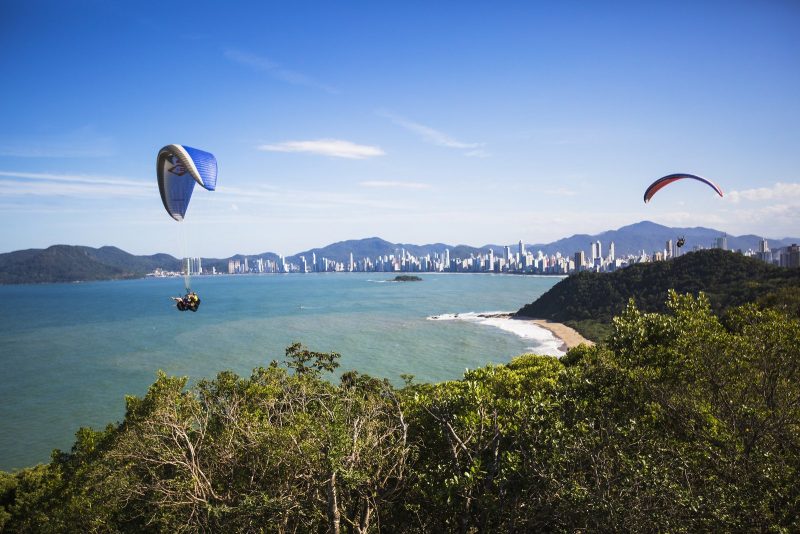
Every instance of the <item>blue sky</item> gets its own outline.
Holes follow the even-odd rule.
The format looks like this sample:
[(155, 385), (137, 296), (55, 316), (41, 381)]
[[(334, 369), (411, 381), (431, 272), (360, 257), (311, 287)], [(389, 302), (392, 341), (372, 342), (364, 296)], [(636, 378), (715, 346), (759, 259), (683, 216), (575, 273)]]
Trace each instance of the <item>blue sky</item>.
[[(115, 245), (135, 254), (181, 253), (181, 230), (193, 255), (215, 257), (271, 251), (287, 254), (341, 240), (377, 236), (396, 242), (469, 244), (473, 245), (546, 242), (575, 233), (594, 233), (646, 219), (673, 226), (709, 226), (734, 234), (753, 233), (776, 238), (800, 235), (800, 5), (797, 1), (701, 2), (132, 2), (85, 1), (60, 2), (0, 1), (0, 220), (0, 252), (58, 244)], [(214, 152), (220, 168), (217, 192), (196, 189), (185, 223), (175, 223), (162, 208), (154, 175), (157, 150), (172, 142)], [(645, 206), (641, 194), (652, 180), (673, 172), (693, 172), (717, 182), (727, 194), (723, 199), (698, 183), (673, 183)]]

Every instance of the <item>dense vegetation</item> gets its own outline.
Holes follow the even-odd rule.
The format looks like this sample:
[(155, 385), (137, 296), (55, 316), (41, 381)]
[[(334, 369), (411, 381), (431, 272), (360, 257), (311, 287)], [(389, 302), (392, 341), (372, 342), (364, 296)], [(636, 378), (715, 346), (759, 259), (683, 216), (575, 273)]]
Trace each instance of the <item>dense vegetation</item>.
[(701, 290), (709, 298), (712, 309), (719, 314), (724, 314), (729, 308), (751, 302), (778, 307), (800, 318), (800, 269), (787, 269), (774, 266), (736, 253), (719, 250), (705, 250), (689, 253), (670, 261), (637, 264), (613, 273), (580, 272), (564, 279), (535, 301), (519, 310), (518, 315), (552, 320), (568, 324), (590, 339), (600, 340), (610, 332), (612, 318), (622, 312), (628, 299), (634, 298), (638, 307), (647, 312), (664, 311), (668, 290), (697, 295)]
[(461, 380), (437, 384), (414, 384), (410, 376), (402, 388), (351, 371), (335, 384), (325, 378), (337, 365), (337, 354), (313, 352), (297, 344), (288, 348), (283, 366), (275, 361), (244, 379), (227, 371), (187, 389), (186, 379), (160, 375), (143, 398), (128, 397), (125, 420), (103, 430), (81, 429), (70, 453), (55, 451), (50, 464), (0, 476), (0, 520), (6, 532), (622, 532), (800, 532), (800, 320), (750, 304), (730, 310), (722, 320), (713, 314), (708, 298), (671, 294), (665, 313), (644, 313), (630, 303), (614, 321), (607, 344), (574, 349), (561, 359), (526, 354), (507, 364), (468, 371)]

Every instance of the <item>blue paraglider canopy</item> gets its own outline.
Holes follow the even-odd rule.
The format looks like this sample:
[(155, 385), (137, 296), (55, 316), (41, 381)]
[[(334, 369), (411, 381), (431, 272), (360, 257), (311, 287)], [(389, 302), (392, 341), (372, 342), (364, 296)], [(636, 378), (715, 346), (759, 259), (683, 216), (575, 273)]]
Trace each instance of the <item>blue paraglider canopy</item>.
[(194, 148), (182, 145), (171, 144), (164, 147), (159, 151), (157, 159), (157, 175), (160, 194), (164, 206), (169, 215), (176, 221), (182, 221), (187, 211), (195, 183), (199, 183), (204, 188), (211, 191), (215, 190), (217, 178), (217, 162), (213, 154)]

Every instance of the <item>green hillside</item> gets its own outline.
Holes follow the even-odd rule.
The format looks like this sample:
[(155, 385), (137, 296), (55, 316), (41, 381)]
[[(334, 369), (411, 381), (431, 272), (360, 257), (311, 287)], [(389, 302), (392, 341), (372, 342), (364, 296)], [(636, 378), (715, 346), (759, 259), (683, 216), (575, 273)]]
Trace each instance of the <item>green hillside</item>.
[(674, 289), (680, 293), (697, 294), (702, 291), (707, 295), (715, 312), (723, 313), (732, 306), (753, 302), (786, 308), (790, 313), (797, 315), (800, 302), (800, 270), (780, 268), (731, 252), (719, 250), (706, 250), (689, 253), (670, 261), (637, 264), (613, 273), (584, 272), (575, 274), (561, 281), (534, 302), (525, 306), (516, 313), (521, 316), (547, 319), (567, 324), (591, 339), (599, 340), (609, 332), (611, 319), (623, 310), (632, 297), (642, 310), (664, 312), (669, 289)]
[(170, 270), (180, 270), (180, 261), (166, 254), (161, 254), (150, 256), (136, 256), (114, 247), (103, 247), (98, 249), (81, 246), (56, 245), (43, 249), (32, 249), (0, 254), (0, 284), (39, 283), (49, 283), (125, 279), (141, 277), (158, 267)]

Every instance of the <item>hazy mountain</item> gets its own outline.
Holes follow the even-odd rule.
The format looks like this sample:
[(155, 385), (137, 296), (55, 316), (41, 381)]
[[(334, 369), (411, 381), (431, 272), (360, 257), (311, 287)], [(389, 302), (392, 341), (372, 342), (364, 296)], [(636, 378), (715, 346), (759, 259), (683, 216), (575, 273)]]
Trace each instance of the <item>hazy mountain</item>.
[(220, 258), (202, 258), (202, 265), (204, 272), (211, 272), (213, 267), (219, 273), (228, 273), (228, 264), (230, 260), (238, 260), (242, 262), (246, 259), (251, 266), (259, 259), (274, 261), (276, 261), (281, 257), (277, 254), (269, 252), (253, 255), (246, 255), (238, 254), (228, 258), (218, 259)]
[[(548, 255), (557, 252), (570, 255), (582, 250), (589, 254), (592, 243), (599, 240), (602, 245), (603, 255), (607, 254), (609, 244), (614, 241), (616, 255), (638, 254), (642, 251), (649, 253), (658, 250), (663, 250), (667, 241), (671, 239), (675, 244), (678, 237), (685, 237), (684, 250), (691, 250), (696, 246), (704, 248), (712, 248), (716, 238), (727, 234), (719, 230), (701, 227), (684, 228), (663, 226), (649, 221), (644, 221), (594, 235), (578, 234), (549, 243), (528, 245), (534, 251), (541, 250)], [(728, 250), (757, 250), (761, 236), (751, 235), (735, 236), (727, 235)], [(768, 239), (771, 248), (777, 248), (800, 242), (797, 238), (785, 238), (781, 239)]]
[(340, 262), (348, 262), (351, 252), (356, 260), (366, 257), (373, 259), (380, 256), (389, 255), (399, 255), (403, 250), (418, 257), (436, 253), (441, 254), (449, 248), (451, 257), (468, 257), (472, 254), (485, 253), (491, 248), (497, 253), (502, 250), (502, 246), (488, 245), (479, 248), (463, 245), (456, 246), (440, 243), (421, 245), (398, 243), (392, 243), (377, 237), (363, 239), (342, 241), (320, 248), (316, 248), (300, 252), (286, 259), (297, 264), (300, 257), (305, 257), (307, 262), (311, 263), (313, 253), (318, 258), (325, 258)]

